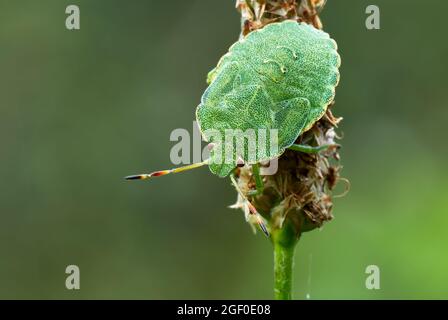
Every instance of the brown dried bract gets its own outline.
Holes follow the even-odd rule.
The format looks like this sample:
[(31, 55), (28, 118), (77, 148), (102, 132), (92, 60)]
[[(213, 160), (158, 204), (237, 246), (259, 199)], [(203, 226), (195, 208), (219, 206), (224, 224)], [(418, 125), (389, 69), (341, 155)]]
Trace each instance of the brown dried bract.
[(242, 37), (252, 31), (261, 28), (270, 23), (281, 21), (288, 19), (295, 20), (301, 22), (303, 21), (311, 24), (320, 29), (322, 28), (322, 24), (318, 16), (318, 14), (325, 4), (327, 0), (244, 0), (237, 0), (236, 7), (241, 13), (242, 17)]

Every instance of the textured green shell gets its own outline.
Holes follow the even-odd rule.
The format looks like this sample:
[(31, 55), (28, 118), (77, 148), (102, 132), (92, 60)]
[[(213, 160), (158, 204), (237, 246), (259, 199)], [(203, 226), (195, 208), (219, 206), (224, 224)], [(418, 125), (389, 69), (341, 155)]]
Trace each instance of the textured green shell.
[[(270, 24), (263, 28), (253, 32), (230, 47), (229, 52), (222, 57), (217, 66), (208, 75), (209, 86), (204, 93), (195, 114), (201, 131), (205, 140), (213, 143), (214, 137), (205, 136), (204, 132), (211, 129), (220, 131), (223, 136), (226, 129), (239, 129), (243, 131), (250, 129), (278, 129), (278, 152), (271, 154), (271, 149), (257, 150), (256, 159), (252, 163), (269, 160), (279, 156), (294, 143), (298, 136), (308, 129), (325, 114), (328, 105), (332, 102), (339, 79), (340, 58), (337, 52), (337, 44), (328, 34), (304, 23), (288, 20), (283, 22)], [(212, 163), (208, 166), (212, 172), (220, 176), (227, 176), (235, 167), (239, 157), (248, 162), (248, 153), (234, 154), (233, 163)]]

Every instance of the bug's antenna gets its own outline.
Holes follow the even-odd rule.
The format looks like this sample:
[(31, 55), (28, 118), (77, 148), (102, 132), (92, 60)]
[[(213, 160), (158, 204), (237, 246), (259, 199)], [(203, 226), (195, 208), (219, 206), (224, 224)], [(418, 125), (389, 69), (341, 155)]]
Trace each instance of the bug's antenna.
[(230, 176), (232, 182), (238, 193), (245, 201), (248, 205), (249, 210), (251, 214), (255, 216), (257, 220), (257, 222), (260, 228), (267, 237), (271, 236), (270, 235), (264, 222), (260, 215), (256, 209), (250, 202), (244, 194), (238, 185), (233, 175)]
[(141, 180), (148, 179), (152, 177), (164, 176), (165, 175), (173, 173), (177, 173), (197, 168), (208, 164), (209, 160), (209, 159), (205, 160), (205, 161), (184, 166), (167, 170), (156, 171), (148, 174), (142, 174), (126, 176), (125, 179), (128, 180)]

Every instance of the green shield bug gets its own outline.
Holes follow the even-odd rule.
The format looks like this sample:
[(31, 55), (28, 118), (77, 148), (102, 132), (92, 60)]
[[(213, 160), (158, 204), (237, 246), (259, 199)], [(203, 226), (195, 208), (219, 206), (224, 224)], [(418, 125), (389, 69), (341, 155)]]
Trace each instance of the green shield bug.
[[(201, 101), (196, 110), (196, 116), (203, 138), (213, 146), (209, 159), (202, 162), (169, 170), (157, 171), (152, 173), (128, 176), (128, 180), (144, 179), (183, 171), (207, 165), (213, 173), (221, 177), (227, 176), (240, 164), (252, 165), (258, 193), (262, 191), (262, 180), (259, 175), (258, 163), (277, 158), (288, 148), (301, 152), (318, 152), (325, 149), (329, 145), (316, 147), (294, 144), (299, 135), (311, 128), (325, 113), (328, 106), (333, 100), (339, 79), (340, 58), (335, 41), (330, 38), (328, 34), (307, 24), (288, 20), (267, 25), (261, 29), (252, 32), (231, 46), (227, 54), (222, 57), (215, 68), (208, 74), (207, 81), (209, 85), (202, 96)], [(246, 145), (239, 149), (234, 139), (224, 139), (230, 132), (247, 133), (250, 129), (259, 145), (262, 131), (264, 143), (276, 143), (276, 148), (258, 147), (251, 149)], [(251, 213), (257, 217), (261, 228), (266, 235), (268, 232), (261, 217), (247, 200)], [(232, 174), (232, 182), (243, 199), (247, 199), (238, 187)], [(275, 131), (276, 135), (267, 137), (264, 131)], [(221, 154), (225, 151), (225, 157)]]

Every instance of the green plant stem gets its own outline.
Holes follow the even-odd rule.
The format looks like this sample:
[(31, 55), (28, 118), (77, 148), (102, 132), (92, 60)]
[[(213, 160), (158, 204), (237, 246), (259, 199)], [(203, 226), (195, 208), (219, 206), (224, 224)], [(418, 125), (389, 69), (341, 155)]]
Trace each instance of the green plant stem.
[(274, 245), (274, 275), (275, 279), (274, 292), (276, 300), (292, 300), (292, 273), (294, 253), (294, 247), (284, 247), (280, 245)]
[(272, 239), (274, 247), (274, 295), (276, 300), (292, 300), (292, 273), (294, 262), (294, 251), (299, 238), (291, 223), (285, 222), (282, 228), (275, 230), (272, 235)]

